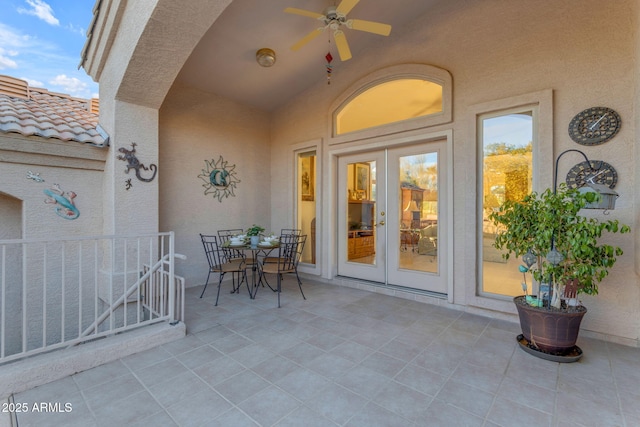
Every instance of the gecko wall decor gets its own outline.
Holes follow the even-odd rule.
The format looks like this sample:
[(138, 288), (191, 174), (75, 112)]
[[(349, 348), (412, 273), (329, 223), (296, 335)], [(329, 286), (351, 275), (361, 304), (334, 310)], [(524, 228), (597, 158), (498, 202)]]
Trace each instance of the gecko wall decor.
[(44, 194), (48, 196), (44, 202), (48, 204), (54, 204), (56, 214), (64, 219), (73, 220), (77, 219), (80, 215), (79, 209), (75, 206), (74, 200), (77, 196), (75, 192), (71, 191), (67, 192), (62, 190), (59, 184), (53, 184), (52, 188), (43, 190)]
[(39, 172), (33, 173), (35, 172), (29, 171), (27, 171), (26, 178), (40, 183), (45, 181), (44, 178), (41, 177)]
[[(131, 151), (123, 147), (119, 148), (118, 151), (123, 154), (117, 156), (117, 160), (122, 160), (128, 162), (124, 173), (128, 173), (131, 169), (135, 170), (136, 177), (141, 181), (146, 182), (151, 182), (155, 178), (157, 171), (157, 165), (151, 163), (148, 168), (142, 163), (138, 159), (135, 154), (136, 152), (136, 143), (131, 143)], [(151, 170), (153, 171), (153, 175), (149, 178), (142, 177), (141, 173), (141, 169), (146, 171)]]

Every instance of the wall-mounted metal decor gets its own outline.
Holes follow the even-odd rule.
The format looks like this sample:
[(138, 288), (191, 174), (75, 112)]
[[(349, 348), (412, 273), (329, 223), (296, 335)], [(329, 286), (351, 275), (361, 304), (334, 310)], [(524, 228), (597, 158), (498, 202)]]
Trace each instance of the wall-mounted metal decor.
[(217, 162), (212, 159), (211, 161), (205, 160), (206, 169), (202, 169), (202, 173), (198, 177), (204, 181), (203, 187), (205, 188), (204, 195), (211, 194), (221, 202), (223, 197), (226, 198), (231, 196), (235, 196), (234, 191), (236, 184), (242, 182), (236, 177), (235, 165), (230, 165), (220, 156)]
[(54, 204), (56, 214), (64, 219), (73, 220), (77, 219), (79, 217), (80, 213), (73, 200), (77, 196), (75, 192), (72, 191), (68, 192), (63, 191), (58, 184), (53, 184), (52, 188), (43, 190), (44, 194), (48, 196), (44, 202), (48, 204)]
[[(129, 150), (123, 147), (119, 148), (118, 151), (123, 155), (118, 155), (116, 159), (121, 160), (128, 162), (124, 173), (128, 173), (130, 169), (135, 169), (136, 176), (140, 181), (147, 182), (151, 182), (155, 178), (157, 171), (157, 165), (151, 163), (148, 168), (138, 160), (135, 154), (136, 153), (135, 146), (138, 144), (134, 143), (131, 143), (132, 148)], [(153, 175), (149, 178), (142, 178), (140, 170), (142, 169), (146, 171), (151, 170), (153, 171)]]
[(617, 172), (613, 166), (606, 162), (598, 160), (590, 160), (589, 162), (585, 161), (577, 164), (571, 168), (567, 174), (566, 179), (567, 186), (571, 188), (580, 188), (588, 184), (601, 184), (613, 189), (616, 185), (618, 178)]
[(39, 172), (34, 173), (31, 171), (27, 171), (27, 176), (26, 174), (27, 179), (30, 179), (36, 182), (44, 182), (44, 179), (41, 177)]
[(589, 146), (602, 144), (608, 141), (616, 135), (620, 129), (621, 125), (621, 118), (619, 114), (611, 108), (605, 107), (592, 107), (584, 110), (576, 115), (571, 121), (568, 128), (569, 136), (576, 142), (582, 145)]

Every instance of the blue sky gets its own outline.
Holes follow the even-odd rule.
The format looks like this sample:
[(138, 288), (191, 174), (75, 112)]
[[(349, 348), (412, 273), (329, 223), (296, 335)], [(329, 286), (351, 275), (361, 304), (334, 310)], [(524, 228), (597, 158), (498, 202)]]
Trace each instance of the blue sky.
[(45, 88), (53, 92), (63, 93), (82, 98), (98, 97), (98, 86), (86, 73), (83, 68), (77, 69), (81, 59), (81, 51), (86, 39), (86, 32), (92, 18), (92, 10), (96, 0), (0, 0), (0, 73), (25, 80), (33, 87)]

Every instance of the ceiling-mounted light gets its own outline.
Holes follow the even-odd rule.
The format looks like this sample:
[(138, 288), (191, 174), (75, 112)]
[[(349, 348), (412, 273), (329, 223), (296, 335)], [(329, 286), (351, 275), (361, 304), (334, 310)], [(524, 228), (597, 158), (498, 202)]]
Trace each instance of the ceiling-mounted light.
[(267, 48), (260, 48), (256, 53), (256, 59), (259, 65), (263, 67), (271, 67), (276, 61), (276, 56), (275, 52), (271, 49)]

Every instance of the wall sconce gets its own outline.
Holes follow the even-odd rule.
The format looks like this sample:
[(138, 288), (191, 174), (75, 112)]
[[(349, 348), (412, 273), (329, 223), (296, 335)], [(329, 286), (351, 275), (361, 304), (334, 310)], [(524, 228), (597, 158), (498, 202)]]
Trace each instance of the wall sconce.
[(276, 61), (276, 56), (275, 52), (271, 49), (267, 48), (260, 48), (256, 53), (256, 60), (260, 66), (265, 67), (271, 67)]

